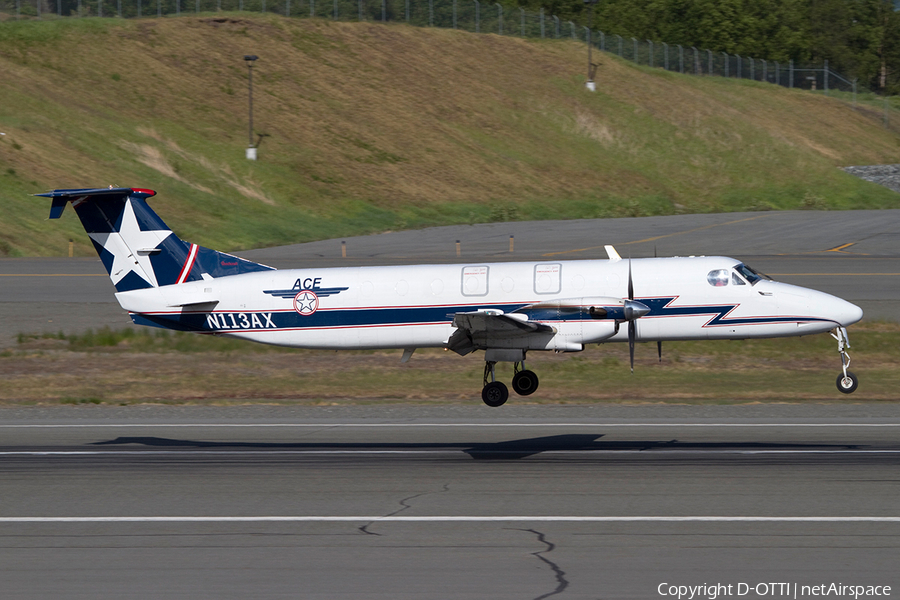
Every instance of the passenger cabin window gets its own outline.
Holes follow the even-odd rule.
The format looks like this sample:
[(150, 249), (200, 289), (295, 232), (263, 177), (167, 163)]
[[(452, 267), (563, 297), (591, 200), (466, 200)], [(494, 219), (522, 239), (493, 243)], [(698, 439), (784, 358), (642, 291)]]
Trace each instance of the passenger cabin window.
[(742, 286), (746, 284), (745, 283), (743, 279), (736, 273), (733, 272), (731, 277), (733, 286), (734, 285)]
[(725, 269), (717, 269), (709, 272), (707, 279), (710, 285), (717, 287), (722, 287), (727, 286), (730, 278), (729, 270)]

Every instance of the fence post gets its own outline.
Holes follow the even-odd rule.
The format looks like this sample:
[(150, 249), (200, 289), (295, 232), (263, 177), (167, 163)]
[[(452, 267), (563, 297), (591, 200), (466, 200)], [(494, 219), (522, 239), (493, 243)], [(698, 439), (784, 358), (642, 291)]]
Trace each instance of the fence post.
[(570, 25), (571, 31), (571, 37), (573, 40), (576, 39), (575, 28), (575, 24), (571, 21), (567, 21)]
[(701, 72), (700, 64), (699, 51), (696, 47), (691, 47), (693, 51), (693, 69), (695, 75), (699, 75)]
[[(98, 17), (101, 18), (102, 18), (103, 14), (102, 13), (102, 8), (103, 0), (98, 0)], [(18, 7), (18, 2), (17, 5)]]
[(668, 71), (669, 69), (669, 56), (668, 52), (669, 46), (664, 42), (662, 42), (662, 43), (664, 50), (664, 69)]
[(740, 55), (735, 55), (737, 59), (737, 70), (736, 77), (740, 79), (741, 77), (742, 79), (742, 59)]
[(749, 59), (750, 63), (750, 78), (751, 80), (755, 80), (755, 65), (754, 60), (751, 56)]
[(157, 0), (157, 8), (158, 18), (161, 18), (161, 0)]
[(678, 45), (679, 53), (679, 71), (682, 75), (684, 72), (684, 64), (683, 47), (680, 45)]
[[(137, 17), (140, 18), (142, 17), (142, 11), (141, 0), (137, 0)], [(61, 3), (61, 0), (59, 0), (58, 5), (62, 4)], [(61, 15), (61, 11), (59, 15), (60, 17)]]
[(649, 42), (648, 43), (648, 66), (653, 67), (654, 65), (654, 53), (653, 42), (649, 39), (645, 41)]
[(429, 26), (433, 27), (434, 25), (434, 11), (433, 0), (429, 0)]
[[(200, 10), (200, 0), (195, 0), (195, 14), (199, 14)], [(119, 0), (119, 4), (121, 5), (121, 0)]]
[[(176, 0), (176, 16), (180, 16), (180, 4), (181, 4), (180, 0)], [(102, 0), (100, 0), (101, 5), (102, 4)]]
[(559, 18), (555, 15), (551, 15), (554, 20), (555, 28), (555, 35), (556, 39), (560, 39), (560, 22)]
[(780, 64), (776, 60), (775, 65), (775, 84), (777, 85), (781, 85), (780, 82)]
[(521, 35), (524, 39), (525, 35), (525, 13), (524, 8), (520, 7), (520, 23)]
[[(285, 16), (288, 17), (290, 16), (290, 0), (285, 0)], [(218, 5), (217, 9), (220, 10), (221, 2), (221, 0), (218, 0)]]
[(264, 13), (266, 12), (266, 4), (265, 0), (262, 0), (261, 8), (261, 12)]
[(602, 31), (598, 30), (600, 35), (600, 48), (601, 52), (606, 50), (605, 45), (605, 33)]
[[(117, 12), (118, 18), (122, 19), (122, 5), (121, 0), (117, 0)], [(37, 0), (36, 4), (40, 7), (41, 1), (41, 0)]]
[(825, 96), (828, 96), (828, 90), (829, 92), (828, 83), (828, 78), (829, 72), (828, 61), (827, 58), (824, 62), (824, 92)]
[(633, 45), (633, 58), (635, 63), (639, 65), (638, 56), (638, 42), (636, 38), (632, 37)]
[[(478, 0), (474, 0), (475, 5), (476, 9), (475, 13), (476, 21), (476, 33), (480, 33), (480, 3)], [(408, 19), (408, 12), (407, 14), (407, 21)]]
[(315, 7), (315, 0), (310, 0), (310, 17), (314, 17)]
[(409, 0), (405, 0), (405, 19), (408, 24), (410, 17), (410, 4)]
[(793, 64), (793, 59), (790, 59), (789, 64), (789, 88), (793, 88), (794, 73)]
[(855, 108), (856, 104), (856, 100), (857, 84), (857, 80), (855, 77), (852, 83), (853, 97), (853, 105)]
[(41, 0), (36, 0), (35, 5), (36, 3), (36, 13), (37, 19), (41, 20)]
[(541, 38), (544, 39), (545, 35), (545, 20), (544, 9), (542, 6), (540, 9), (540, 22)]
[(722, 53), (725, 59), (724, 62), (724, 77), (729, 77), (729, 56), (727, 53), (723, 52)]
[(707, 49), (706, 51), (708, 55), (708, 70), (707, 74), (709, 75), (713, 75), (713, 58), (711, 50)]
[(498, 27), (499, 35), (503, 35), (503, 11), (502, 6), (498, 3), (494, 3), (498, 8)]
[(762, 59), (763, 67), (763, 81), (768, 81), (767, 72), (767, 61), (764, 59)]
[[(382, 23), (386, 22), (386, 0), (382, 0)], [(453, 8), (454, 12), (454, 28), (456, 28), (456, 0), (454, 0)]]
[[(453, 28), (457, 30), (457, 0), (453, 0), (452, 10), (453, 12)], [(382, 1), (386, 2), (386, 0)]]
[(623, 56), (623, 38), (617, 34), (615, 34), (618, 39), (618, 55), (621, 59)]

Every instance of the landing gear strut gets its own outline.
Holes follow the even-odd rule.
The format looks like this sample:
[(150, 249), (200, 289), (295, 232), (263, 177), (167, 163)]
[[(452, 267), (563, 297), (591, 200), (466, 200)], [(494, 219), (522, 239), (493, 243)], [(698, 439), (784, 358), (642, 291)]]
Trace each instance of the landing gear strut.
[(848, 370), (850, 359), (849, 355), (845, 349), (850, 347), (847, 331), (844, 327), (837, 327), (831, 334), (834, 339), (838, 341), (838, 350), (841, 356), (842, 368), (842, 373), (837, 377), (836, 384), (839, 391), (846, 394), (850, 394), (857, 389), (859, 381), (857, 376)]
[(501, 406), (508, 400), (509, 392), (507, 386), (501, 382), (495, 380), (495, 361), (487, 361), (485, 365), (484, 378), (484, 386), (482, 392), (482, 398), (485, 404), (491, 407), (497, 407)]
[[(509, 390), (505, 384), (496, 380), (495, 373), (496, 361), (486, 361), (484, 373), (484, 386), (482, 392), (482, 398), (485, 404), (492, 407), (502, 406), (509, 399)], [(539, 384), (538, 376), (533, 372), (525, 369), (524, 361), (514, 362), (514, 376), (511, 385), (518, 395), (526, 396), (535, 392)]]

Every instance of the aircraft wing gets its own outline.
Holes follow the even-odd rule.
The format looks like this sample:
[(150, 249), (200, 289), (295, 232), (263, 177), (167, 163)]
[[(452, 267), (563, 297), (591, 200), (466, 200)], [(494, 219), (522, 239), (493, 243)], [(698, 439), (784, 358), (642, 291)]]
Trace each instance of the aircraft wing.
[(526, 314), (509, 314), (498, 311), (478, 311), (453, 314), (453, 325), (456, 329), (447, 342), (447, 348), (461, 355), (465, 355), (480, 347), (491, 347), (495, 343), (501, 340), (505, 341), (503, 347), (509, 347), (510, 337), (520, 340), (524, 337), (537, 334), (554, 334), (556, 329), (542, 323), (530, 320)]
[(453, 323), (456, 328), (465, 330), (471, 334), (482, 333), (504, 335), (543, 332), (555, 332), (554, 328), (538, 322), (529, 320), (526, 315), (508, 314), (497, 312), (478, 311), (478, 312), (455, 313)]

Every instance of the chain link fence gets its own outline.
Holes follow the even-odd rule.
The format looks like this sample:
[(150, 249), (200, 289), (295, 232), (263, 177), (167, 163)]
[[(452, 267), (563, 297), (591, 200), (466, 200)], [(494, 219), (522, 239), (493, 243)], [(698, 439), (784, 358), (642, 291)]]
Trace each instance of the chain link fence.
[(0, 15), (3, 20), (101, 17), (130, 18), (179, 16), (183, 14), (206, 14), (222, 12), (240, 12), (273, 13), (294, 17), (314, 17), (344, 21), (403, 22), (413, 25), (459, 29), (477, 33), (491, 33), (529, 38), (569, 38), (592, 44), (596, 48), (642, 65), (687, 74), (747, 79), (828, 94), (840, 93), (852, 95), (853, 103), (857, 102), (857, 92), (871, 92), (856, 81), (831, 69), (826, 61), (819, 65), (802, 65), (729, 54), (722, 52), (594, 31), (570, 21), (564, 21), (542, 9), (536, 14), (521, 8), (483, 0), (0, 0)]

